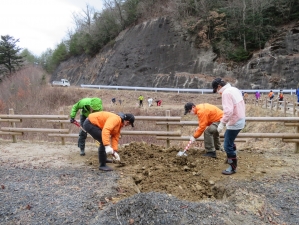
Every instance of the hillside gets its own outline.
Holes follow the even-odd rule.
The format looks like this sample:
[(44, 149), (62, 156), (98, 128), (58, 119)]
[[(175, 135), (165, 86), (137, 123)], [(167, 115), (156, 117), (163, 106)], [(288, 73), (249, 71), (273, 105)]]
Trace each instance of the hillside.
[[(144, 1), (133, 1), (129, 0), (109, 5), (108, 9), (96, 16), (89, 26), (89, 32), (85, 29), (87, 25), (83, 23), (80, 29), (66, 41), (62, 42), (53, 54), (53, 58), (57, 61), (56, 70), (52, 73), (51, 80), (66, 78), (74, 85), (87, 84), (117, 85), (124, 86), (171, 87), (182, 88), (209, 88), (211, 80), (216, 77), (223, 77), (239, 88), (248, 89), (286, 89), (295, 88), (299, 82), (298, 74), (299, 68), (299, 38), (298, 1), (292, 0), (240, 1), (201, 1), (200, 5), (197, 1), (172, 1), (166, 0)], [(121, 7), (124, 13), (118, 13)], [(109, 15), (111, 20), (106, 20)]]

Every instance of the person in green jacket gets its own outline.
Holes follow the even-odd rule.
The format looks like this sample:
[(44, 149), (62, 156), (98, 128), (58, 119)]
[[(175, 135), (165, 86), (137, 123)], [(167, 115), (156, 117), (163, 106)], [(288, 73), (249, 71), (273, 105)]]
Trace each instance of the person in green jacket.
[(141, 95), (138, 97), (139, 103), (139, 107), (143, 107), (143, 99), (144, 99), (143, 95)]
[[(70, 117), (70, 123), (74, 123), (76, 115), (79, 109), (81, 109), (80, 120), (81, 127), (90, 113), (94, 112), (103, 111), (102, 100), (99, 98), (84, 98), (80, 100), (75, 104), (74, 104), (71, 110)], [(80, 149), (80, 155), (83, 156), (85, 155), (85, 141), (87, 137), (87, 133), (80, 129), (78, 141), (78, 146)]]

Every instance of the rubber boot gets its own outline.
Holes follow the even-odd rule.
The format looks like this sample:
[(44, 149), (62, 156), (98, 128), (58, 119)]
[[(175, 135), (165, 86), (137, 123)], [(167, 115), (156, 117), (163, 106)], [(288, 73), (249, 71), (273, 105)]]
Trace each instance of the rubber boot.
[(235, 173), (236, 173), (237, 165), (237, 159), (236, 157), (234, 158), (228, 158), (227, 161), (229, 165), (229, 166), (226, 170), (222, 171), (222, 174), (227, 175), (231, 175)]
[(80, 156), (85, 156), (85, 152), (84, 149), (80, 149)]
[(98, 150), (99, 162), (99, 170), (106, 171), (110, 171), (114, 170), (110, 167), (106, 165), (107, 156), (105, 150), (104, 151), (100, 151), (100, 147)]
[[(237, 149), (235, 144), (234, 143), (233, 148), (236, 154)], [(228, 160), (226, 158), (224, 161), (224, 164), (228, 164)], [(225, 151), (224, 148), (223, 151)], [(234, 158), (233, 156), (232, 158)]]
[(106, 163), (113, 163), (113, 160), (111, 159), (106, 159)]

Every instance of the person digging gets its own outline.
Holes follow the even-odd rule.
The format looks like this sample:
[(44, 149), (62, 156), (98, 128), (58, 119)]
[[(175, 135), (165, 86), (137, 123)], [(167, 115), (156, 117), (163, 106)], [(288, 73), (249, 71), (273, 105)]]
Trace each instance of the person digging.
[[(98, 150), (99, 170), (108, 171), (112, 171), (113, 169), (106, 165), (107, 154), (111, 154), (115, 160), (120, 161), (120, 157), (118, 153), (118, 145), (120, 134), (121, 129), (126, 126), (131, 125), (133, 128), (135, 119), (134, 115), (121, 113), (117, 114), (109, 112), (103, 111), (102, 112), (98, 112), (90, 114), (83, 124), (83, 128), (96, 140), (100, 143)], [(109, 142), (111, 137), (111, 143)]]
[(207, 103), (199, 104), (195, 106), (192, 102), (189, 102), (184, 105), (185, 111), (184, 115), (190, 113), (193, 115), (197, 115), (198, 119), (199, 127), (195, 130), (194, 134), (190, 138), (190, 142), (192, 143), (196, 141), (196, 138), (200, 137), (204, 132), (204, 144), (206, 152), (203, 156), (209, 157), (216, 158), (216, 150), (221, 150), (221, 147), (219, 133), (217, 130), (219, 123), (220, 125), (220, 120), (223, 116), (223, 111), (216, 106)]
[[(103, 110), (102, 101), (100, 98), (84, 98), (80, 100), (75, 104), (73, 106), (70, 113), (70, 122), (73, 123), (76, 121), (75, 118), (78, 111), (79, 110), (81, 110), (80, 117), (80, 124), (82, 125), (90, 113), (94, 112), (101, 111)], [(79, 133), (78, 144), (79, 149), (80, 147), (80, 156), (84, 156), (85, 154), (85, 142), (88, 134), (81, 129)]]

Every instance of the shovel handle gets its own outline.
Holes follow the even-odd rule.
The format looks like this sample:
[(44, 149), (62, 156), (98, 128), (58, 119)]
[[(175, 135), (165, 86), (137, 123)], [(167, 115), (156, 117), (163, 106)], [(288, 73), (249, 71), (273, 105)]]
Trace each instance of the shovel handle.
[(191, 144), (192, 144), (192, 141), (190, 140), (184, 150), (185, 153), (188, 149), (189, 149)]
[(79, 127), (86, 133), (87, 133), (83, 127), (75, 120), (73, 123), (78, 127)]

